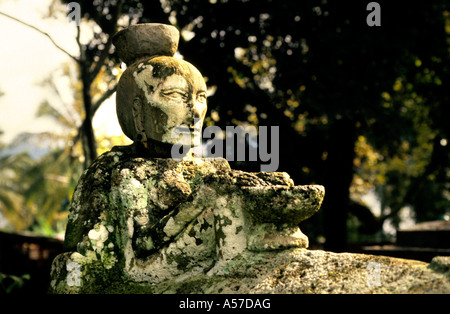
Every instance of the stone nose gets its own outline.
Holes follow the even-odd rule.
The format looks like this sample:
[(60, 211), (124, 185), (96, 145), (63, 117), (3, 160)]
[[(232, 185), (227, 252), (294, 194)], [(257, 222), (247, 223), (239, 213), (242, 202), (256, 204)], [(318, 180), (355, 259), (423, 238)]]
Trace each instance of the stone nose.
[(199, 119), (200, 119), (201, 115), (200, 108), (200, 106), (199, 106), (194, 103), (193, 110), (193, 118), (194, 120)]
[(188, 102), (188, 106), (190, 109), (189, 115), (188, 119), (189, 118), (188, 122), (190, 126), (194, 127), (194, 125), (198, 123), (201, 118), (201, 109), (200, 107), (193, 98)]

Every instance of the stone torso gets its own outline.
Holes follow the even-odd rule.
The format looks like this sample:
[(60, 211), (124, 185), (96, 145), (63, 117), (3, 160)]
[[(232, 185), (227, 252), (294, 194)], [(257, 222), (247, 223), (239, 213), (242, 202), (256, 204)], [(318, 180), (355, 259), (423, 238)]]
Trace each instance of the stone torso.
[(176, 161), (168, 158), (152, 158), (148, 159), (133, 157), (132, 146), (128, 147), (117, 147), (99, 157), (87, 171), (83, 174), (75, 191), (66, 231), (65, 246), (66, 250), (76, 250), (88, 246), (89, 241), (89, 232), (107, 218), (115, 220), (120, 216), (132, 218), (134, 236), (133, 245), (138, 257), (145, 257), (153, 253), (170, 240), (168, 236), (162, 236), (165, 225), (171, 217), (177, 213), (180, 205), (191, 201), (205, 178), (214, 173), (231, 171), (226, 160), (222, 159), (196, 159)]
[[(67, 252), (54, 261), (54, 265), (55, 291), (85, 291), (100, 278), (108, 282), (158, 283), (169, 279), (194, 273), (221, 272), (225, 264), (244, 251), (261, 251), (295, 247), (308, 247), (308, 239), (298, 228), (298, 222), (307, 218), (319, 208), (323, 195), (323, 189), (315, 186), (296, 186), (286, 173), (250, 173), (231, 169), (226, 159), (211, 159), (195, 158), (178, 161), (168, 158), (137, 158), (132, 146), (115, 148), (99, 157), (81, 177), (73, 197), (66, 233), (65, 245)], [(80, 269), (84, 283), (70, 285), (70, 278), (76, 275), (72, 269)]]

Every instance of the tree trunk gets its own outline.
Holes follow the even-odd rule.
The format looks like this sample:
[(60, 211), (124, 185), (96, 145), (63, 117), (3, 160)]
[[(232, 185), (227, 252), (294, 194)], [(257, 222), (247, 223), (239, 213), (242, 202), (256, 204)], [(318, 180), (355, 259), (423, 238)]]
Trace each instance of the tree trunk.
[(97, 154), (95, 138), (94, 132), (92, 124), (92, 101), (90, 93), (91, 79), (89, 73), (88, 68), (85, 63), (81, 63), (80, 67), (82, 86), (82, 94), (85, 112), (85, 117), (83, 122), (81, 135), (82, 143), (83, 150), (85, 159), (84, 162), (84, 168), (87, 169), (92, 162), (97, 158)]
[(325, 249), (330, 251), (341, 252), (347, 249), (347, 219), (350, 199), (349, 190), (353, 176), (353, 168), (354, 150), (356, 134), (356, 129), (354, 121), (346, 119), (341, 119), (334, 122), (330, 129), (329, 145), (325, 178), (325, 196), (322, 208), (323, 208), (324, 218)]

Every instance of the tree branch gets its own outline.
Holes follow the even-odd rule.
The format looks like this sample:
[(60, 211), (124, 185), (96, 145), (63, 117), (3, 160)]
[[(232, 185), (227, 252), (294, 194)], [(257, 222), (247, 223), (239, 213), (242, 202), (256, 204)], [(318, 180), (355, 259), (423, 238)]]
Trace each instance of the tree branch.
[(95, 64), (94, 68), (90, 71), (90, 76), (92, 81), (96, 77), (104, 63), (106, 59), (109, 54), (109, 51), (112, 44), (112, 34), (109, 34), (108, 37), (107, 43), (106, 43), (104, 48), (98, 60)]
[(64, 53), (72, 59), (77, 62), (78, 62), (78, 59), (72, 55), (56, 43), (51, 36), (47, 33), (34, 26), (3, 12), (0, 12), (0, 15), (2, 15), (15, 21), (21, 24), (31, 28), (45, 36), (50, 40), (55, 47)]
[(80, 63), (85, 61), (85, 56), (84, 49), (80, 41), (80, 36), (81, 30), (79, 24), (77, 27), (76, 42), (79, 48), (80, 54), (80, 58), (79, 56), (78, 62)]
[(94, 115), (103, 102), (109, 98), (115, 91), (116, 93), (117, 85), (116, 83), (113, 88), (107, 90), (93, 105), (91, 109), (91, 115), (94, 116)]
[(112, 33), (108, 34), (108, 39), (103, 50), (102, 51), (98, 61), (95, 64), (95, 65), (90, 72), (90, 76), (92, 81), (96, 77), (104, 63), (106, 59), (109, 55), (109, 51), (112, 44), (112, 38), (117, 27), (118, 20), (120, 16), (121, 13), (124, 0), (120, 0), (117, 5), (115, 14), (111, 23), (114, 26), (111, 28), (111, 32)]
[[(103, 102), (111, 96), (117, 89), (117, 83), (114, 87), (106, 91), (93, 105), (91, 109), (91, 117), (93, 117)], [(81, 125), (77, 128), (77, 132), (75, 136), (73, 137), (72, 142), (73, 142), (72, 146), (76, 146), (74, 145), (81, 139), (81, 135), (82, 131), (85, 127), (86, 120), (84, 118), (83, 121)]]

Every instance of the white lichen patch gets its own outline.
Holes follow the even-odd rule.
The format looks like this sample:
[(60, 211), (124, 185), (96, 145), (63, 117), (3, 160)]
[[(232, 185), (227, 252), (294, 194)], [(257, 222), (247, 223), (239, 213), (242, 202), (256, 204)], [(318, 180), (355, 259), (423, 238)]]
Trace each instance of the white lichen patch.
[(76, 286), (77, 287), (81, 286), (81, 267), (79, 263), (73, 262), (68, 262), (66, 265), (67, 274), (66, 281), (67, 285), (70, 287)]
[[(226, 223), (221, 224), (222, 231), (226, 236), (224, 240), (224, 246), (221, 248), (224, 259), (230, 259), (245, 250), (247, 246), (246, 239), (246, 228), (243, 210), (241, 203), (242, 201), (240, 196), (232, 195), (227, 203), (227, 206), (219, 207), (221, 212), (217, 213), (222, 219), (226, 218)], [(216, 211), (214, 211), (215, 215)]]
[(107, 229), (104, 225), (100, 224), (101, 225), (96, 225), (95, 228), (90, 230), (88, 234), (88, 238), (90, 239), (92, 246), (96, 252), (100, 252), (103, 249), (105, 241), (108, 239), (108, 235), (109, 233)]
[(136, 167), (135, 172), (136, 176), (141, 180), (147, 179), (146, 178), (146, 173), (144, 165), (139, 165), (141, 166)]
[(102, 264), (105, 269), (110, 269), (114, 266), (118, 259), (114, 251), (114, 243), (110, 241), (107, 243), (110, 234), (115, 231), (113, 225), (104, 225), (103, 222), (95, 225), (93, 229), (88, 232), (88, 238), (91, 244), (93, 250), (87, 250), (84, 257), (87, 264), (100, 260)]
[(152, 74), (153, 70), (153, 66), (149, 65), (143, 65), (141, 62), (138, 67), (138, 71), (135, 71), (133, 74), (134, 79), (138, 87), (144, 92), (145, 96), (147, 99), (151, 99), (151, 95), (148, 93), (147, 86), (151, 84), (154, 79)]
[(141, 184), (137, 179), (133, 178), (131, 178), (129, 182), (132, 187), (138, 188), (142, 185)]
[(200, 188), (193, 201), (182, 204), (177, 214), (169, 219), (165, 226), (163, 230), (167, 237), (169, 238), (173, 237), (182, 231), (186, 226), (186, 225), (192, 221), (204, 211), (209, 205), (207, 199), (204, 194), (205, 190)]
[(147, 187), (138, 180), (131, 176), (131, 170), (126, 168), (120, 171), (121, 179), (120, 185), (112, 189), (115, 196), (119, 198), (121, 203), (124, 208), (135, 210), (144, 210), (147, 206)]

